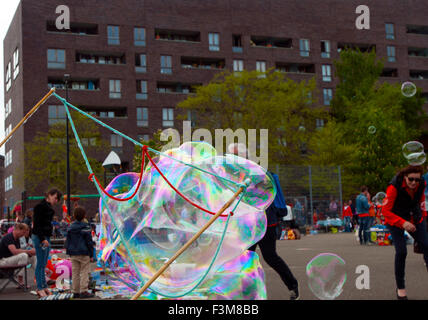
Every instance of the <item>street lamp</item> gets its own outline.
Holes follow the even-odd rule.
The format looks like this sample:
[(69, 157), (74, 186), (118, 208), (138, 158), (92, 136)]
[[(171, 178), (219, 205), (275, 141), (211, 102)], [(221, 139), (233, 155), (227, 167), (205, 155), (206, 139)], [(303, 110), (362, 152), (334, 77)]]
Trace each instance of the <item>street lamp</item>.
[[(67, 211), (70, 216), (71, 214), (71, 205), (70, 186), (70, 170), (69, 141), (69, 120), (67, 115), (66, 117), (66, 182), (67, 204)], [(64, 78), (66, 94), (66, 100), (68, 103), (68, 83), (70, 78), (70, 74), (64, 74)]]
[(107, 156), (102, 165), (104, 169), (104, 188), (106, 185), (106, 169), (114, 168), (115, 165), (121, 166), (121, 161), (118, 155), (113, 151), (112, 150), (108, 156)]

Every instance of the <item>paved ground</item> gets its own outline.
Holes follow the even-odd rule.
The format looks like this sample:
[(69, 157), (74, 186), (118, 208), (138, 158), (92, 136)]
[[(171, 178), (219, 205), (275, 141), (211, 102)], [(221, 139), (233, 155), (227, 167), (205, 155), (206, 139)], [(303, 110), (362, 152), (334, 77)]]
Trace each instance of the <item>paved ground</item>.
[[(300, 283), (301, 300), (316, 300), (317, 298), (309, 288), (306, 273), (306, 264), (314, 257), (320, 253), (333, 253), (343, 258), (346, 264), (347, 279), (343, 289), (343, 293), (336, 299), (341, 300), (395, 300), (395, 283), (393, 270), (394, 250), (392, 246), (360, 246), (357, 242), (354, 235), (350, 233), (341, 233), (337, 234), (324, 234), (303, 236), (301, 240), (283, 240), (277, 242), (278, 253), (283, 257)], [(406, 282), (409, 299), (428, 300), (428, 273), (424, 265), (422, 255), (413, 253), (413, 247), (408, 245), (408, 253), (406, 265)], [(275, 271), (268, 266), (262, 258), (262, 263), (265, 271), (268, 299), (277, 300), (289, 300), (289, 292)], [(0, 300), (37, 300), (36, 296), (21, 291), (11, 285), (0, 294)], [(358, 265), (365, 265), (369, 267), (370, 275), (370, 290), (360, 290), (356, 288), (355, 282), (358, 276), (355, 272)], [(33, 279), (33, 274), (29, 274), (29, 279)]]

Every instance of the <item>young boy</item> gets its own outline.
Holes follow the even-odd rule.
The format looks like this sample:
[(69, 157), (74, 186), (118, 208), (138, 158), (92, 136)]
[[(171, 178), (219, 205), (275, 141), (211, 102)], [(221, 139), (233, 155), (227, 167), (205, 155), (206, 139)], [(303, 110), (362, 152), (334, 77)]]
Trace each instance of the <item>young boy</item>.
[(94, 297), (94, 294), (88, 292), (89, 277), (88, 276), (90, 269), (90, 262), (94, 261), (93, 253), (94, 253), (93, 243), (91, 235), (91, 227), (83, 221), (86, 215), (86, 210), (82, 207), (76, 207), (73, 212), (73, 216), (75, 220), (68, 229), (66, 241), (66, 253), (71, 256), (72, 268), (72, 289), (75, 298), (89, 298)]

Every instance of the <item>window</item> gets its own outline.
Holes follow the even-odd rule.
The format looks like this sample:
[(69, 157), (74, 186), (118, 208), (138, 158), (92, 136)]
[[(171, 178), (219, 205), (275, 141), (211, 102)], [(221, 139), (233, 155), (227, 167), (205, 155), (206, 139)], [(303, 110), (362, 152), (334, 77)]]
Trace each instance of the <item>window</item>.
[(162, 123), (163, 127), (173, 127), (174, 125), (174, 109), (172, 108), (163, 108), (163, 112), (162, 117), (163, 122)]
[(109, 83), (109, 97), (112, 99), (120, 99), (121, 97), (121, 80), (110, 80)]
[(219, 38), (219, 34), (217, 33), (209, 33), (209, 50), (212, 51), (219, 51), (220, 49)]
[(117, 26), (109, 26), (107, 27), (108, 39), (108, 44), (111, 45), (118, 45), (120, 44), (119, 27)]
[(232, 46), (232, 51), (236, 53), (242, 53), (243, 51), (242, 44), (241, 35), (232, 35), (232, 39), (233, 43), (232, 42), (233, 48)]
[(65, 50), (59, 49), (48, 49), (47, 53), (48, 59), (48, 68), (51, 69), (65, 69), (66, 65), (65, 64)]
[(122, 153), (123, 141), (123, 140), (122, 136), (115, 134), (111, 134), (111, 144), (112, 150), (116, 152), (117, 153)]
[(333, 97), (333, 93), (332, 89), (328, 89), (324, 88), (323, 91), (323, 97), (324, 105), (330, 105), (331, 103), (331, 101)]
[(5, 167), (8, 167), (11, 163), (12, 165), (12, 150), (11, 150), (7, 152), (5, 156)]
[(8, 116), (11, 112), (12, 105), (12, 101), (10, 98), (9, 100), (5, 105), (5, 118), (9, 117)]
[(322, 40), (321, 43), (321, 57), (324, 58), (330, 58), (330, 53), (331, 49), (330, 45), (330, 41), (326, 40)]
[(300, 39), (300, 55), (304, 57), (308, 57), (309, 56), (310, 48), (310, 44), (308, 39)]
[(320, 129), (324, 127), (324, 119), (316, 119), (316, 129)]
[(388, 62), (396, 62), (396, 55), (395, 46), (387, 46), (387, 50)]
[(137, 126), (140, 127), (148, 127), (148, 108), (144, 107), (140, 107), (142, 108), (137, 108)]
[(9, 190), (13, 189), (13, 177), (12, 175), (8, 177), (5, 180), (5, 191), (9, 191)]
[(143, 80), (138, 80), (137, 83), (137, 90), (136, 99), (145, 100), (148, 98), (147, 81)]
[(244, 69), (244, 64), (243, 60), (233, 60), (233, 71), (238, 72), (242, 72)]
[(322, 77), (323, 81), (327, 82), (331, 82), (332, 81), (331, 72), (331, 65), (322, 65)]
[(146, 73), (147, 71), (147, 65), (146, 54), (140, 54), (136, 55), (136, 72), (139, 73)]
[(48, 110), (48, 123), (49, 125), (53, 125), (57, 123), (65, 123), (66, 117), (66, 113), (65, 109), (63, 105), (49, 105)]
[(145, 46), (146, 44), (145, 40), (146, 36), (145, 32), (145, 28), (134, 28), (134, 45), (137, 46)]
[(146, 142), (150, 141), (149, 135), (147, 134), (143, 134), (145, 135), (137, 135), (137, 137), (138, 141), (142, 142), (142, 141)]
[(256, 70), (260, 72), (266, 72), (266, 62), (264, 61), (256, 61)]
[(161, 58), (161, 71), (159, 71), (163, 74), (172, 74), (172, 65), (171, 56), (166, 56), (162, 55)]
[(386, 39), (393, 40), (395, 39), (394, 26), (394, 24), (388, 23), (385, 24), (386, 34)]
[(8, 91), (10, 89), (11, 85), (11, 63), (9, 62), (6, 69), (6, 78), (5, 82), (6, 86), (6, 91)]
[(190, 121), (191, 123), (191, 127), (195, 127), (196, 125), (196, 119), (197, 115), (195, 110), (188, 110), (187, 115), (187, 121)]
[(13, 64), (14, 68), (13, 75), (13, 80), (14, 78), (15, 80), (19, 73), (19, 49), (17, 48), (13, 54)]
[(6, 128), (5, 133), (5, 137), (6, 137), (11, 133), (12, 129), (12, 125), (10, 123), (9, 126)]

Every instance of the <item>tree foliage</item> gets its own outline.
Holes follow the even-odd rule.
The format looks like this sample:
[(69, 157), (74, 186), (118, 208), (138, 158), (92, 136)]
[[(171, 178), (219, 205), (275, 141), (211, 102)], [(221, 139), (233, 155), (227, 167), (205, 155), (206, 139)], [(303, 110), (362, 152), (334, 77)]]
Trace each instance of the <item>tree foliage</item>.
[(263, 74), (256, 71), (245, 71), (238, 73), (225, 72), (216, 75), (210, 83), (196, 88), (196, 94), (179, 103), (178, 107), (185, 110), (189, 110), (197, 114), (196, 126), (208, 129), (214, 134), (215, 129), (229, 129), (236, 130), (242, 127), (247, 133), (247, 129), (269, 129), (269, 164), (282, 164), (295, 163), (300, 161), (303, 148), (307, 145), (310, 135), (314, 130), (316, 119), (324, 117), (325, 109), (313, 105), (316, 89), (315, 80), (297, 82), (288, 78), (282, 73), (270, 70)]
[[(25, 144), (25, 177), (28, 194), (32, 194), (41, 187), (46, 190), (53, 186), (65, 192), (66, 188), (66, 130), (65, 121), (51, 125), (48, 132), (39, 132), (32, 141)], [(107, 142), (102, 140), (99, 128), (95, 123), (76, 112), (71, 111), (72, 117), (86, 154), (94, 172), (98, 176), (102, 175), (103, 169), (100, 161), (96, 159), (97, 154), (102, 154), (106, 150)], [(88, 179), (88, 171), (82, 155), (70, 126), (69, 132), (70, 152), (70, 185), (72, 194), (78, 194), (93, 184)]]

